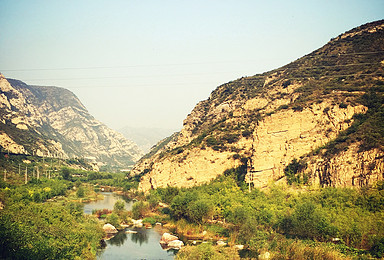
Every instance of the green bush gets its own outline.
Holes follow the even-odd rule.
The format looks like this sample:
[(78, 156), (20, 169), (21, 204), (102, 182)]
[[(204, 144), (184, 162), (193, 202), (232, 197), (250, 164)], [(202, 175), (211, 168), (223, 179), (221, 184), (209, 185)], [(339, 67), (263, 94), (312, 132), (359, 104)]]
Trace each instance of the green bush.
[(149, 203), (147, 202), (141, 201), (137, 201), (139, 202), (135, 202), (132, 206), (132, 215), (134, 219), (139, 219), (143, 217), (149, 210)]
[(155, 221), (157, 220), (151, 217), (147, 217), (143, 219), (143, 223), (148, 223), (152, 225), (155, 225), (157, 221)]
[(112, 213), (112, 214), (107, 215), (106, 219), (106, 223), (108, 223), (112, 225), (117, 228), (121, 227), (120, 226), (120, 221), (118, 215), (116, 213)]
[(301, 173), (307, 166), (307, 165), (303, 160), (297, 161), (297, 159), (293, 159), (291, 163), (284, 169), (284, 173), (287, 178), (287, 183), (291, 185), (292, 184), (307, 184), (308, 180), (308, 176), (302, 175)]
[(79, 198), (83, 198), (85, 195), (85, 191), (84, 186), (79, 186), (76, 192), (76, 196)]
[(124, 210), (125, 206), (125, 202), (121, 200), (119, 200), (115, 202), (114, 206), (114, 210), (116, 211), (120, 211)]

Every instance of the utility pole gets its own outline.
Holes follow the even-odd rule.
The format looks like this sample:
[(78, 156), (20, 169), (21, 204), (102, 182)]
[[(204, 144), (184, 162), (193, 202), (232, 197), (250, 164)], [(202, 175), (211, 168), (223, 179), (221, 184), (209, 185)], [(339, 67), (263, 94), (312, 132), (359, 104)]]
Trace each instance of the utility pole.
[(27, 168), (26, 166), (25, 173), (25, 183), (26, 185), (28, 181), (27, 178)]
[(39, 177), (39, 168), (40, 167), (36, 166), (37, 173), (36, 177), (37, 175), (37, 179), (39, 179), (40, 175)]

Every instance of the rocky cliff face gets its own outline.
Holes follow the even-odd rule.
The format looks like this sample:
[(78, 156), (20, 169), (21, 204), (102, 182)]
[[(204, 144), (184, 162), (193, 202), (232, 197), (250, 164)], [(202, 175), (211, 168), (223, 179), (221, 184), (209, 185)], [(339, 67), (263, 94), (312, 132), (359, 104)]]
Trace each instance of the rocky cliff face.
[(1, 108), (0, 135), (0, 144), (2, 148), (12, 153), (33, 154), (40, 156), (55, 156), (64, 158), (77, 157), (88, 157), (99, 162), (113, 166), (127, 167), (137, 161), (142, 155), (141, 150), (133, 143), (92, 117), (74, 94), (66, 89), (54, 87), (31, 86), (17, 80), (7, 79), (0, 73), (0, 104)]
[[(284, 170), (294, 158), (306, 161), (306, 174), (311, 177), (311, 181), (326, 185), (342, 186), (361, 185), (368, 182), (360, 181), (359, 176), (370, 176), (368, 181), (383, 179), (382, 144), (368, 147), (363, 153), (359, 147), (365, 143), (355, 135), (366, 125), (355, 115), (373, 115), (370, 105), (362, 101), (369, 91), (381, 98), (384, 82), (384, 21), (378, 21), (354, 29), (332, 40), (325, 46), (281, 68), (259, 75), (239, 79), (220, 86), (212, 92), (208, 99), (199, 103), (185, 119), (183, 129), (170, 143), (149, 157), (141, 160), (134, 168), (133, 174), (143, 174), (140, 189), (145, 190), (169, 185), (181, 187), (187, 187), (206, 182), (220, 175), (227, 169), (247, 164), (247, 174), (244, 180), (258, 187), (265, 187), (269, 184), (284, 177)], [(329, 152), (334, 149), (327, 145), (346, 132), (350, 133), (342, 141), (345, 145), (342, 151)], [(382, 108), (383, 100), (379, 98), (377, 110)], [(323, 154), (313, 153), (323, 147)], [(380, 132), (375, 138), (382, 139)]]

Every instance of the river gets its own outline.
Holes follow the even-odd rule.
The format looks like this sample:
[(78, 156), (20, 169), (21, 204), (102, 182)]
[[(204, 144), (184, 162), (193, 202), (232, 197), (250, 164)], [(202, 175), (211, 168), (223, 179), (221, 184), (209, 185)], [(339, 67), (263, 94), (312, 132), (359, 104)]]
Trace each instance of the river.
[[(159, 242), (161, 237), (160, 229), (156, 227), (152, 229), (140, 228), (127, 228), (126, 230), (120, 231), (112, 238), (106, 241), (107, 247), (100, 251), (97, 258), (101, 260), (118, 259), (174, 259), (174, 251), (166, 251), (162, 249)], [(122, 199), (122, 197), (116, 194), (109, 192), (102, 192), (104, 199), (88, 203), (84, 205), (84, 213), (91, 214), (93, 209), (113, 209), (115, 202)], [(125, 209), (130, 211), (133, 203), (129, 201), (125, 201)]]

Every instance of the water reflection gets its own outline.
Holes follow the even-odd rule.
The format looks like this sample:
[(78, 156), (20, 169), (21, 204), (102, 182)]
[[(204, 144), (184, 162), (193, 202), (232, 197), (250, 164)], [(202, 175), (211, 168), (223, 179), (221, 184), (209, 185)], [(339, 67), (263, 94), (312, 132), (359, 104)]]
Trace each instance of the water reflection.
[(124, 200), (125, 204), (125, 210), (131, 210), (132, 206), (133, 203), (126, 198), (124, 198), (124, 197), (111, 192), (101, 192), (103, 193), (100, 193), (104, 195), (104, 199), (102, 200), (93, 201), (85, 204), (84, 207), (84, 213), (87, 214), (92, 214), (93, 209), (107, 209), (112, 210), (115, 203), (119, 200)]
[(131, 241), (137, 244), (137, 242), (140, 246), (144, 243), (148, 243), (148, 236), (146, 230), (144, 230), (144, 232), (141, 230), (137, 230), (136, 229), (137, 233), (133, 233), (131, 236)]
[(106, 241), (107, 246), (98, 255), (98, 259), (173, 259), (176, 252), (171, 250), (167, 251), (163, 250), (159, 242), (161, 237), (160, 232), (156, 228), (152, 229), (138, 228), (136, 229), (132, 229), (133, 231), (137, 231), (137, 233), (127, 233), (124, 230), (117, 233), (116, 236)]
[[(168, 251), (163, 250), (159, 242), (161, 238), (161, 232), (156, 227), (152, 229), (139, 228), (127, 229), (135, 231), (138, 233), (128, 233), (124, 230), (119, 232), (113, 237), (106, 241), (106, 247), (99, 252), (97, 256), (98, 259), (170, 259), (174, 259), (175, 252), (170, 250)], [(91, 214), (93, 209), (112, 209), (116, 201), (123, 198), (116, 194), (108, 192), (103, 192), (104, 200), (95, 201), (84, 205), (84, 213)], [(131, 210), (132, 202), (126, 204), (125, 210)]]
[(115, 235), (115, 236), (110, 239), (109, 239), (107, 244), (113, 245), (115, 246), (119, 246), (123, 245), (125, 241), (127, 238), (127, 236), (125, 232), (123, 231), (119, 232)]

